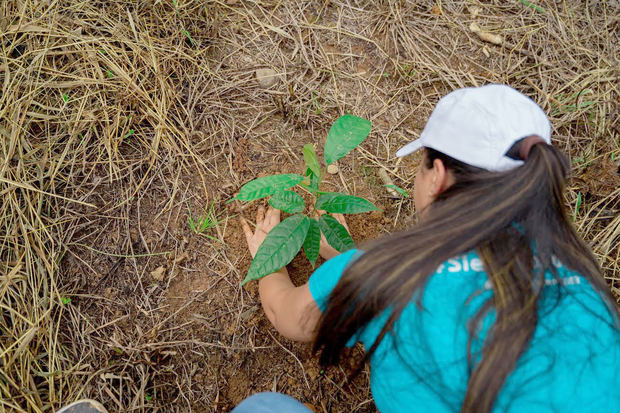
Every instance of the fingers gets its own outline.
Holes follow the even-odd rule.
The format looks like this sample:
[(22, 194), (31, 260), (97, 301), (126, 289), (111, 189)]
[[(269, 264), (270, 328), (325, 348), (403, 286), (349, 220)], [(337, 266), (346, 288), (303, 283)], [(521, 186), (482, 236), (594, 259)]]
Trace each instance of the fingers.
[[(341, 224), (349, 231), (349, 227), (348, 226), (345, 218), (343, 214), (339, 213), (332, 213), (331, 215)], [(316, 210), (315, 213), (315, 217), (318, 217), (322, 215), (327, 213), (326, 211), (322, 210)]]
[(337, 221), (348, 229), (348, 224), (347, 226), (346, 220), (343, 214), (337, 213), (333, 214), (332, 214)]
[(247, 241), (249, 242), (253, 235), (253, 233), (249, 225), (245, 219), (241, 215), (239, 219), (241, 224), (241, 225)]
[[(349, 230), (346, 220), (344, 215), (340, 213), (332, 213), (331, 215), (341, 224), (348, 230)], [(323, 211), (319, 211), (319, 212), (321, 215), (327, 212)]]
[(280, 222), (280, 210), (270, 206), (267, 211), (264, 218), (263, 225), (260, 227), (262, 231), (268, 232), (275, 226)]
[(263, 206), (259, 206), (257, 211), (257, 215), (256, 222), (257, 226), (258, 226), (262, 225), (265, 219), (265, 209)]
[(274, 226), (278, 224), (280, 222), (280, 218), (281, 212), (280, 210), (272, 207), (270, 207), (268, 213), (269, 217), (269, 221), (270, 226)]

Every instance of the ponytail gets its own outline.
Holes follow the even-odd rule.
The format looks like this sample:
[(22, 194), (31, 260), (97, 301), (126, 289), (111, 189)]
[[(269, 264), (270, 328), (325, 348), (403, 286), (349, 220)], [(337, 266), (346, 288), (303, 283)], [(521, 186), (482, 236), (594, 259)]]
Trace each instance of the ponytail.
[[(485, 315), (494, 310), (497, 317), (484, 342), (482, 357), (476, 365), (469, 357), (471, 374), (461, 412), (490, 412), (504, 382), (529, 344), (537, 325), (538, 303), (545, 269), (557, 275), (551, 259), (556, 257), (565, 265), (585, 277), (607, 302), (611, 311), (618, 313), (594, 256), (572, 227), (563, 206), (563, 192), (570, 165), (561, 152), (544, 142), (526, 138), (509, 151), (525, 160), (522, 166), (505, 172), (491, 172), (470, 166), (431, 149), (426, 149), (427, 168), (438, 157), (453, 174), (456, 182), (437, 197), (430, 206), (424, 220), (413, 228), (377, 240), (362, 247), (365, 252), (347, 268), (329, 298), (328, 305), (320, 321), (313, 347), (319, 353), (322, 365), (338, 364), (342, 350), (353, 335), (389, 307), (391, 312), (376, 340), (367, 351), (360, 367), (371, 357), (386, 334), (392, 332), (396, 321), (412, 299), (420, 305), (426, 283), (440, 264), (460, 254), (476, 250), (483, 261), (494, 294), (472, 319), (469, 328), (469, 346)], [(543, 271), (533, 272), (533, 242)], [(527, 153), (518, 153), (528, 144)]]

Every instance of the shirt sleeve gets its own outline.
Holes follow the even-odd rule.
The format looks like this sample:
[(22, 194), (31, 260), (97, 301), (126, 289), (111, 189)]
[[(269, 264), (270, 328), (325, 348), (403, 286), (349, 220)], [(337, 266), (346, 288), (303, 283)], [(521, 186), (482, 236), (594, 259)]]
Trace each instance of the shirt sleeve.
[(358, 256), (359, 250), (352, 249), (337, 256), (327, 261), (313, 272), (309, 280), (309, 289), (312, 297), (322, 312), (324, 312), (327, 306), (328, 297), (339, 281), (344, 270), (351, 261)]

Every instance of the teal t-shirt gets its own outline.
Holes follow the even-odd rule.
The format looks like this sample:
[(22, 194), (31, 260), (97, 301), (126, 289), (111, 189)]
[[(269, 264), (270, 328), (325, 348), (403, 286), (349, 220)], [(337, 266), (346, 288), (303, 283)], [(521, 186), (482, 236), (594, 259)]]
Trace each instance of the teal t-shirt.
[[(529, 347), (521, 357), (516, 368), (507, 379), (494, 405), (493, 412), (620, 412), (620, 334), (613, 326), (613, 318), (599, 296), (585, 279), (553, 260), (561, 282), (568, 292), (560, 295), (558, 281), (549, 273), (545, 275), (545, 286), (539, 306), (538, 326)], [(459, 412), (465, 395), (469, 376), (467, 358), (468, 322), (492, 292), (482, 261), (474, 251), (451, 259), (439, 266), (428, 282), (423, 296), (421, 311), (413, 302), (406, 307), (395, 326), (394, 333), (386, 335), (370, 360), (371, 376), (370, 383), (376, 406), (382, 413), (410, 411), (431, 412)], [(326, 262), (314, 272), (309, 281), (310, 293), (321, 310), (325, 309), (329, 294), (338, 282), (347, 264), (362, 252), (353, 249)], [(374, 342), (388, 316), (388, 309), (355, 335), (349, 344), (359, 341), (369, 348)], [(474, 354), (480, 350), (483, 338), (495, 319), (492, 313), (484, 319), (482, 329), (473, 345)]]

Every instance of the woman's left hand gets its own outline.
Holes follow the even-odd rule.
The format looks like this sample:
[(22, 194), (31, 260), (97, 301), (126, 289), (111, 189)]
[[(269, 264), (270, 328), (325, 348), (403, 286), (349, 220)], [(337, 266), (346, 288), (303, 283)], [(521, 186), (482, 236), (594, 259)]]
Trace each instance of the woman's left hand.
[(268, 234), (280, 221), (280, 210), (270, 207), (265, 214), (265, 208), (261, 206), (258, 208), (256, 220), (256, 226), (254, 232), (253, 232), (248, 223), (243, 217), (240, 217), (240, 221), (243, 229), (251, 256), (254, 257), (258, 249)]

